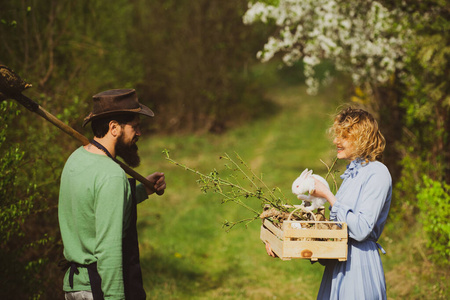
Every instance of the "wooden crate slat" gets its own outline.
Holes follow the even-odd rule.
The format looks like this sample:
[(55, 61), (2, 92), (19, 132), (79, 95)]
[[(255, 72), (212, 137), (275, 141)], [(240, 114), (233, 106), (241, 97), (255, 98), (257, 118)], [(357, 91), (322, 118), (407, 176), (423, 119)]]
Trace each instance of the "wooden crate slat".
[[(339, 239), (339, 240), (343, 239), (347, 239), (348, 236), (346, 224), (342, 225), (341, 223), (342, 228), (338, 229), (329, 229), (317, 228), (321, 225), (316, 224), (316, 228), (292, 228), (291, 224), (295, 223), (302, 224), (307, 224), (309, 225), (314, 222), (310, 222), (304, 221), (306, 222), (298, 221), (297, 222), (291, 221), (284, 221), (283, 226), (284, 238), (328, 238)], [(337, 224), (334, 222), (325, 222), (322, 224), (326, 225)], [(317, 221), (313, 223), (318, 223)]]
[(283, 230), (273, 224), (273, 223), (266, 219), (264, 219), (263, 224), (266, 228), (270, 230), (270, 231), (281, 239), (283, 239), (284, 235), (284, 234)]
[(265, 227), (261, 225), (261, 233), (260, 237), (263, 242), (268, 242), (270, 245), (273, 252), (279, 257), (284, 260), (290, 260), (290, 258), (285, 258), (285, 256), (283, 252), (283, 241), (279, 239), (270, 231)]
[[(331, 230), (325, 230), (303, 229), (288, 229), (286, 230), (285, 231), (285, 238), (311, 238), (330, 239), (334, 239), (339, 241), (343, 239), (347, 238), (342, 236), (341, 234), (330, 233)], [(298, 232), (300, 231), (305, 231), (303, 232)]]
[(333, 259), (343, 259), (347, 257), (347, 242), (333, 242), (311, 241), (285, 241), (284, 245), (283, 254), (285, 257), (294, 258), (309, 258), (315, 260), (322, 258)]

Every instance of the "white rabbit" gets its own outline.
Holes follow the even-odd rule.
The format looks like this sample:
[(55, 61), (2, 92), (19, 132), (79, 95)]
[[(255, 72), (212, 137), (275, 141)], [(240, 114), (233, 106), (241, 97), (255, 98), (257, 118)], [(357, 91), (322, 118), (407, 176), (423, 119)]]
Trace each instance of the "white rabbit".
[(306, 195), (306, 193), (310, 193), (314, 192), (315, 188), (315, 184), (314, 177), (320, 181), (329, 189), (329, 185), (326, 180), (322, 177), (316, 174), (312, 174), (312, 170), (305, 169), (297, 179), (293, 182), (292, 187), (292, 191), (297, 197), (299, 199), (303, 201), (302, 203), (303, 207), (306, 201), (312, 204), (304, 208), (308, 211), (311, 211), (321, 207), (328, 201), (324, 198), (320, 197), (315, 197), (310, 195)]

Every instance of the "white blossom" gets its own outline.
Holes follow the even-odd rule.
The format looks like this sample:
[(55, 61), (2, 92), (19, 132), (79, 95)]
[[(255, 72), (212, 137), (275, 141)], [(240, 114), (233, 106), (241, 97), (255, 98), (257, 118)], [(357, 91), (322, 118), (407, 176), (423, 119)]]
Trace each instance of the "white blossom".
[(302, 59), (305, 65), (304, 73), (309, 92), (318, 91), (319, 83), (315, 78), (314, 66), (318, 65), (322, 59), (332, 60), (337, 70), (350, 73), (354, 82), (358, 84), (363, 80), (370, 80), (382, 83), (388, 80), (393, 72), (402, 68), (404, 64), (401, 58), (405, 56), (405, 44), (408, 39), (409, 32), (399, 22), (401, 15), (400, 11), (387, 9), (378, 2), (370, 0), (355, 0), (350, 2), (341, 0), (280, 0), (278, 6), (269, 5), (263, 2), (249, 3), (248, 9), (243, 18), (244, 24), (251, 24), (258, 21), (266, 23), (271, 19), (280, 28), (278, 36), (270, 36), (262, 51), (258, 52), (257, 57), (264, 62), (269, 60), (278, 52), (284, 53), (282, 59), (285, 64), (290, 65)]

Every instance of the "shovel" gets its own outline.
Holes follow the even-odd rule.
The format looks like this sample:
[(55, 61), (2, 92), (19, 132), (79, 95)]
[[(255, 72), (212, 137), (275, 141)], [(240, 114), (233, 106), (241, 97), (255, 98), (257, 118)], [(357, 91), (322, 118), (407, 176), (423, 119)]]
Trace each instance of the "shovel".
[[(31, 84), (27, 83), (11, 69), (3, 65), (0, 65), (0, 102), (9, 99), (14, 99), (30, 111), (39, 115), (66, 133), (79, 141), (84, 145), (86, 145), (90, 143), (87, 138), (60, 120), (40, 106), (39, 104), (22, 94), (24, 90), (31, 87)], [(122, 162), (114, 158), (113, 160), (120, 165), (123, 170), (129, 175), (143, 184), (151, 190), (155, 191), (153, 184), (144, 177)], [(159, 195), (163, 195), (164, 191), (159, 192), (155, 192)]]

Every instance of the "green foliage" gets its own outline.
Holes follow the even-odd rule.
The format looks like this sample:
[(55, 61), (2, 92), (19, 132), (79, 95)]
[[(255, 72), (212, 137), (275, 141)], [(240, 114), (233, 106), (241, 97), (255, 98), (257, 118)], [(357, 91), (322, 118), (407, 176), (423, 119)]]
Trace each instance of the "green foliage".
[(15, 143), (9, 143), (12, 131), (9, 127), (14, 119), (18, 116), (19, 112), (15, 103), (5, 101), (0, 103), (0, 124), (4, 125), (0, 128), (0, 260), (3, 270), (0, 274), (1, 285), (0, 294), (1, 299), (7, 299), (14, 294), (19, 298), (38, 294), (41, 283), (35, 273), (43, 264), (43, 259), (24, 259), (29, 257), (25, 254), (36, 249), (36, 243), (40, 243), (44, 240), (34, 241), (28, 237), (24, 229), (31, 214), (33, 214), (34, 202), (38, 195), (37, 189), (33, 181), (22, 182), (22, 169), (25, 165), (24, 158), (23, 144)]
[(365, 90), (369, 104), (373, 106), (374, 110), (379, 116), (379, 123), (381, 130), (386, 137), (387, 145), (384, 157), (396, 184), (394, 191), (394, 199), (402, 199), (398, 201), (393, 201), (391, 219), (406, 221), (405, 226), (409, 226), (415, 222), (419, 211), (415, 189), (415, 184), (421, 181), (422, 176), (426, 175), (434, 180), (450, 183), (450, 84), (448, 80), (450, 67), (450, 17), (448, 9), (448, 1), (437, 1), (433, 0), (404, 2), (397, 0), (380, 1), (389, 9), (400, 9), (401, 20), (406, 20), (407, 29), (412, 32), (415, 38), (408, 41), (406, 55), (403, 59), (404, 63), (402, 70), (397, 72), (385, 86), (377, 86), (367, 83), (371, 87)]
[(8, 65), (34, 87), (26, 92), (49, 111), (58, 116), (70, 116), (70, 123), (78, 129), (83, 117), (89, 113), (91, 96), (103, 90), (114, 88), (127, 88), (136, 87), (138, 81), (142, 80), (142, 66), (139, 54), (135, 52), (130, 42), (132, 30), (133, 6), (128, 1), (122, 0), (116, 1), (112, 4), (104, 0), (88, 1), (48, 1), (44, 3), (33, 1), (27, 3), (8, 0), (1, 4), (5, 9), (0, 10), (0, 18), (16, 21), (17, 27), (0, 26), (0, 34), (3, 38), (3, 46), (0, 50), (0, 63)]
[(18, 175), (24, 154), (17, 143), (8, 147), (6, 140), (7, 139), (8, 119), (17, 113), (17, 107), (12, 103), (0, 102), (0, 123), (6, 125), (0, 129), (0, 219), (0, 244), (1, 248), (6, 247), (10, 239), (23, 235), (20, 228), (23, 223), (25, 218), (29, 215), (32, 205), (29, 199), (23, 199), (16, 202), (15, 198), (18, 188), (16, 180)]
[(268, 5), (277, 6), (279, 5), (280, 1), (281, 0), (258, 0), (260, 1), (256, 0), (250, 0), (249, 2), (253, 3), (258, 2), (264, 3)]
[(433, 180), (426, 176), (423, 176), (423, 186), (418, 186), (417, 190), (418, 206), (420, 209), (420, 220), (423, 225), (427, 238), (427, 246), (431, 247), (434, 251), (432, 257), (434, 261), (441, 265), (450, 265), (450, 224), (448, 221), (450, 218), (450, 185)]
[[(398, 150), (402, 155), (400, 163), (403, 169), (395, 193), (398, 198), (411, 200), (400, 201), (393, 207), (402, 212), (405, 219), (412, 223), (414, 214), (418, 209), (413, 184), (421, 181), (421, 176), (426, 175), (436, 181), (442, 181), (444, 185), (450, 183), (450, 84), (448, 80), (450, 67), (450, 22), (448, 10), (448, 3), (444, 1), (431, 1), (414, 3), (404, 10), (409, 14), (410, 26), (416, 34), (416, 38), (410, 44), (405, 72), (399, 73), (398, 92), (400, 99), (398, 106), (403, 112), (403, 135), (396, 146)], [(397, 207), (402, 204), (402, 208)]]
[(160, 1), (146, 1), (138, 0), (135, 7), (136, 19), (134, 48), (145, 55), (142, 59), (145, 69), (145, 79), (139, 87), (145, 98), (156, 111), (159, 130), (173, 132), (178, 131), (222, 132), (236, 124), (261, 115), (261, 107), (265, 108), (269, 105), (262, 95), (262, 89), (249, 75), (249, 68), (254, 61), (257, 47), (262, 38), (258, 31), (242, 23), (242, 15), (246, 7), (246, 2), (238, 0), (220, 1), (201, 0), (197, 1), (181, 1), (167, 0), (162, 5)]

